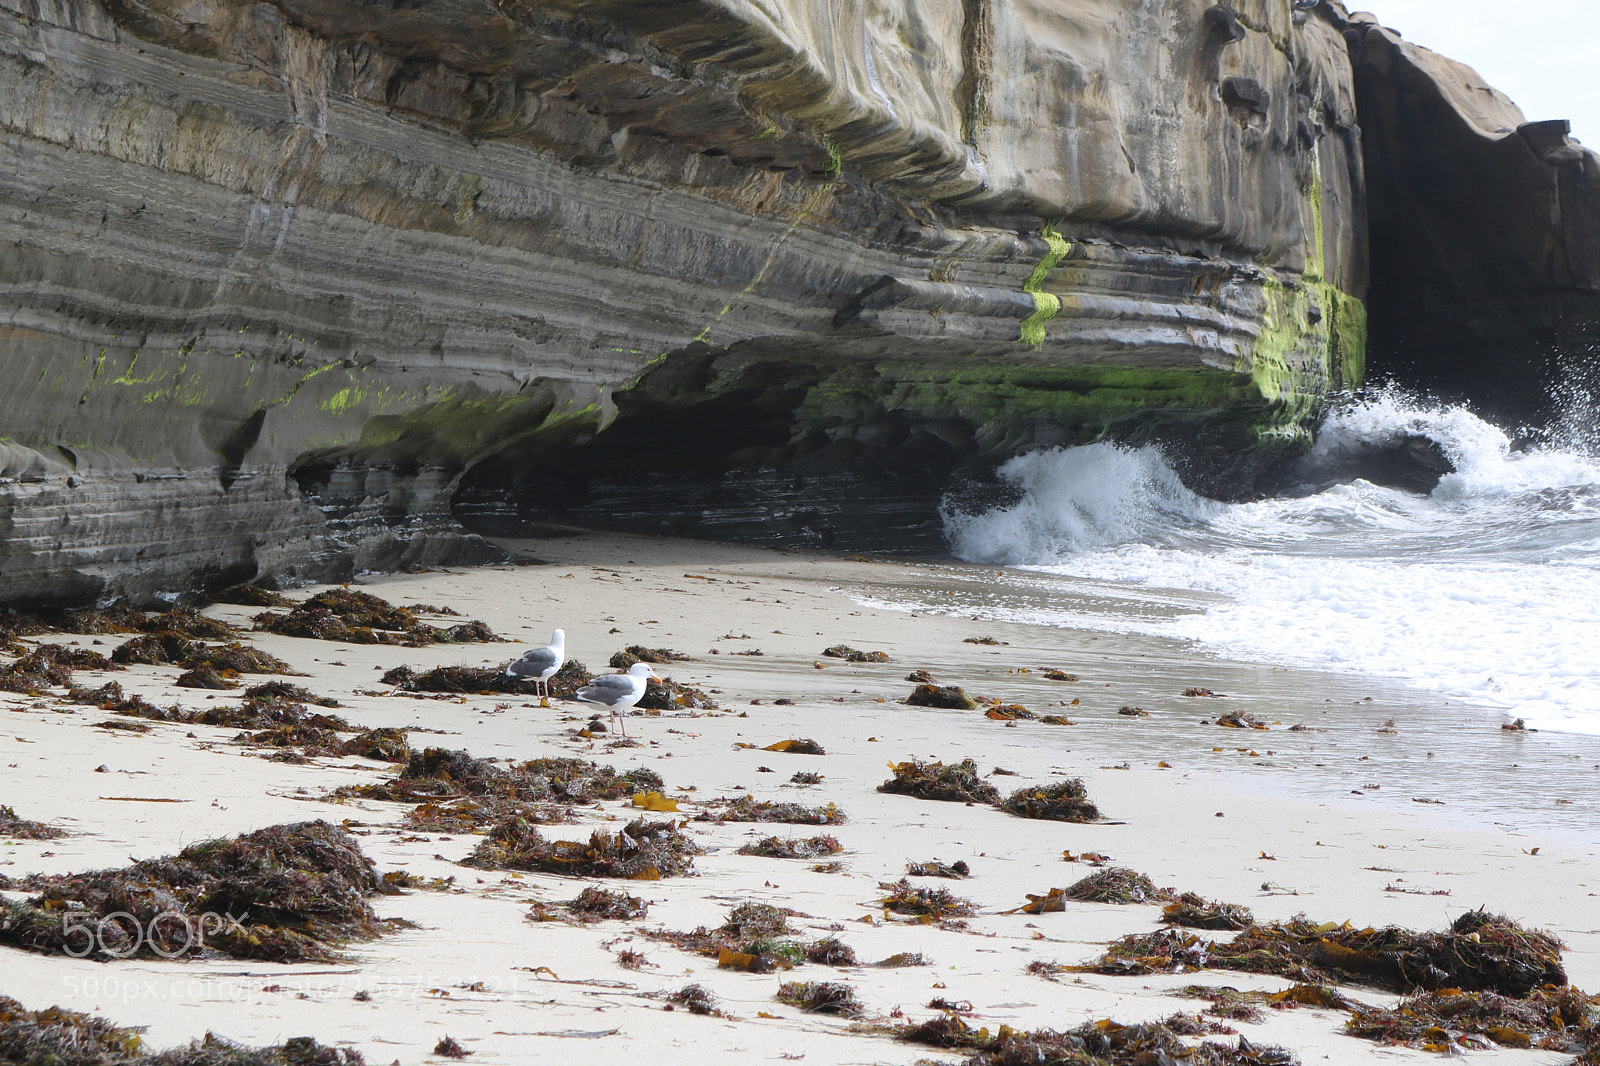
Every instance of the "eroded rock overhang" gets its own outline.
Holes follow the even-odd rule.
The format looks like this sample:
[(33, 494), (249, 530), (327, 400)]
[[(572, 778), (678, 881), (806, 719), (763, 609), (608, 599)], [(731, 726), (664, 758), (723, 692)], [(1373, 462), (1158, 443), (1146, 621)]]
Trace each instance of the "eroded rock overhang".
[(1340, 10), (1325, 3), (1309, 14), (1286, 0), (1129, 5), (1111, 0), (900, 0), (847, 5), (727, 1), (376, 5), (346, 2), (4, 2), (0, 7), (0, 344), (12, 387), (4, 394), (0, 600), (146, 599), (209, 580), (321, 577), (488, 553), (454, 523), (449, 506), (466, 471), (518, 471), (638, 416), (635, 437), (709, 413), (757, 410), (763, 444), (730, 460), (872, 471), (877, 452), (829, 445), (896, 434), (920, 441), (927, 470), (990, 463), (1038, 443), (1179, 433), (1214, 491), (1247, 486), (1266, 458), (1298, 446), (1325, 397), (1361, 375), (1365, 256), (1360, 147)]

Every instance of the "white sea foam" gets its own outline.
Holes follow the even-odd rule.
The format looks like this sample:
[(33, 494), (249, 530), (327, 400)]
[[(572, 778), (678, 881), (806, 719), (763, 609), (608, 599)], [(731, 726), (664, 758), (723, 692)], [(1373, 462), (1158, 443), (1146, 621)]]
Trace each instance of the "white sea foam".
[(946, 515), (946, 532), (958, 558), (1017, 567), (1071, 581), (1143, 590), (1161, 609), (1060, 614), (1034, 609), (1016, 621), (1090, 626), (1194, 639), (1226, 654), (1395, 677), (1441, 693), (1481, 703), (1545, 728), (1600, 734), (1600, 462), (1570, 447), (1515, 451), (1505, 434), (1461, 408), (1431, 407), (1390, 392), (1351, 406), (1330, 417), (1303, 469), (1313, 476), (1336, 468), (1341, 460), (1419, 436), (1432, 440), (1456, 467), (1428, 497), (1357, 481), (1302, 495), (1239, 505), (1218, 504), (1187, 491), (1155, 448), (1132, 450), (1103, 445), (1036, 453), (1011, 461), (1000, 472), (1023, 492), (1019, 503), (980, 515)]

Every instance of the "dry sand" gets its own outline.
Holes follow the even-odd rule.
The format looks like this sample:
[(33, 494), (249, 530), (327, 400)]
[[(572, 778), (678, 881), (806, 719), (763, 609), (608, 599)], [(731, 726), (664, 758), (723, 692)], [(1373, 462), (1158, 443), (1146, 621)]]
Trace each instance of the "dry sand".
[[(477, 838), (403, 832), (399, 804), (315, 799), (336, 785), (378, 780), (393, 768), (353, 757), (287, 766), (228, 743), (235, 730), (157, 724), (144, 736), (95, 728), (104, 711), (0, 693), (0, 802), (74, 832), (55, 842), (0, 841), (0, 873), (81, 871), (174, 852), (192, 842), (294, 820), (346, 820), (378, 867), (456, 879), (459, 890), (380, 898), (380, 914), (412, 920), (418, 928), (352, 947), (350, 964), (279, 966), (230, 960), (98, 963), (0, 949), (0, 991), (34, 1008), (57, 1004), (148, 1029), (148, 1044), (163, 1048), (212, 1032), (252, 1045), (303, 1035), (360, 1049), (371, 1062), (421, 1063), (446, 1033), (483, 1061), (905, 1063), (962, 1056), (855, 1032), (841, 1019), (803, 1014), (774, 1000), (781, 980), (846, 980), (873, 1014), (927, 1018), (930, 998), (971, 1002), (975, 1025), (1068, 1028), (1095, 1017), (1144, 1022), (1200, 1005), (1168, 993), (1189, 983), (1280, 989), (1286, 981), (1220, 971), (1179, 977), (1028, 976), (1030, 961), (1087, 962), (1114, 936), (1157, 928), (1158, 907), (1068, 903), (1066, 912), (1032, 916), (1002, 912), (1094, 871), (1062, 854), (1097, 851), (1164, 884), (1252, 907), (1259, 919), (1309, 917), (1433, 929), (1480, 905), (1559, 935), (1574, 985), (1600, 990), (1600, 848), (1592, 812), (1600, 749), (1589, 738), (1501, 734), (1492, 715), (1373, 682), (1214, 660), (1178, 644), (862, 606), (862, 600), (934, 602), (943, 589), (984, 583), (981, 567), (833, 558), (674, 540), (588, 535), (506, 544), (532, 564), (370, 579), (362, 586), (397, 603), (444, 603), (527, 645), (564, 626), (569, 654), (597, 670), (626, 643), (679, 649), (695, 657), (661, 672), (714, 691), (723, 711), (630, 718), (643, 747), (614, 749), (573, 736), (586, 708), (511, 697), (418, 698), (389, 694), (377, 679), (389, 667), (505, 663), (520, 646), (354, 646), (257, 634), (253, 642), (312, 676), (298, 682), (344, 701), (351, 722), (413, 729), (412, 742), (519, 760), (555, 753), (656, 770), (683, 804), (737, 794), (843, 807), (850, 820), (838, 828), (691, 824), (704, 847), (693, 877), (622, 885), (652, 902), (647, 921), (580, 927), (525, 920), (531, 902), (572, 899), (584, 884), (558, 876), (490, 874), (457, 865)], [(793, 908), (806, 938), (837, 934), (865, 961), (920, 951), (931, 965), (904, 969), (801, 967), (788, 974), (749, 975), (632, 935), (638, 925), (683, 930), (720, 924), (730, 907), (749, 899)], [(876, 792), (892, 760), (965, 758), (1020, 775), (992, 778), (1002, 789), (1080, 775), (1110, 824), (1078, 825), (1022, 820), (983, 806), (928, 802)], [(1237, 1026), (1253, 1042), (1289, 1046), (1307, 1063), (1423, 1062), (1433, 1056), (1344, 1037), (1340, 1013), (1301, 1008)], [(966, 932), (885, 920), (877, 884), (902, 877), (907, 860), (968, 862), (971, 880), (934, 882), (978, 904)], [(1077, 723), (1051, 726), (899, 705), (913, 670)], [(734, 855), (750, 839), (827, 831), (845, 844), (842, 873), (813, 873), (808, 862)], [(116, 679), (155, 702), (196, 706), (229, 696), (171, 687), (172, 668), (136, 667)], [(658, 994), (694, 982), (712, 989), (732, 1019), (665, 1011)], [(622, 803), (604, 803), (548, 834), (578, 838), (631, 817)], [(837, 642), (890, 654), (890, 665), (848, 664), (818, 654)], [(1246, 710), (1274, 724), (1266, 733), (1200, 724), (1225, 709)], [(743, 748), (798, 737), (816, 738), (829, 754), (810, 757)], [(1555, 1065), (1570, 1055), (1485, 1050), (1474, 1061)], [(632, 973), (614, 959), (622, 947), (644, 952), (651, 966)], [(1043, 680), (1044, 665), (1080, 674), (1077, 684)], [(219, 605), (207, 612), (243, 623), (253, 611)], [(823, 772), (820, 786), (789, 785), (798, 770)], [(1182, 698), (1188, 686), (1228, 693), (1224, 700)], [(1145, 707), (1149, 718), (1119, 716), (1121, 705)], [(1394, 998), (1357, 989), (1368, 1003)]]

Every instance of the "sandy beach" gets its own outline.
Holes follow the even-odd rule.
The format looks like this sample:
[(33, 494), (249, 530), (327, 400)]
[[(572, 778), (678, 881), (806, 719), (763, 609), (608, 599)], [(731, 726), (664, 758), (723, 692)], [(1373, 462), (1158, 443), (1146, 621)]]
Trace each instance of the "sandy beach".
[[(1434, 930), (1478, 906), (1559, 936), (1573, 985), (1600, 991), (1600, 836), (1593, 813), (1600, 739), (1547, 733), (1504, 733), (1493, 713), (1368, 679), (1217, 660), (1178, 643), (990, 621), (886, 605), (935, 603), (942, 589), (983, 583), (987, 570), (961, 564), (844, 558), (667, 539), (577, 534), (505, 543), (517, 565), (370, 578), (358, 587), (395, 602), (446, 605), (515, 642), (403, 648), (251, 634), (251, 642), (309, 676), (292, 680), (338, 700), (351, 723), (411, 730), (410, 743), (517, 761), (554, 754), (655, 771), (687, 817), (718, 796), (839, 805), (848, 821), (836, 827), (690, 822), (685, 830), (702, 846), (691, 877), (613, 883), (460, 866), (479, 838), (406, 830), (402, 804), (324, 798), (333, 787), (383, 780), (394, 767), (350, 756), (287, 765), (231, 742), (237, 729), (158, 723), (144, 735), (96, 727), (106, 712), (45, 697), (0, 693), (0, 802), (70, 833), (52, 841), (0, 840), (0, 874), (67, 873), (170, 854), (194, 842), (312, 818), (344, 824), (380, 869), (455, 880), (452, 889), (379, 897), (374, 906), (415, 926), (347, 947), (348, 963), (275, 965), (229, 959), (92, 961), (0, 948), (0, 991), (34, 1010), (54, 1004), (139, 1027), (155, 1049), (214, 1034), (254, 1046), (303, 1035), (359, 1050), (369, 1062), (427, 1062), (447, 1034), (480, 1061), (905, 1063), (961, 1060), (963, 1053), (898, 1042), (872, 1026), (800, 1011), (774, 998), (782, 981), (846, 981), (874, 1021), (928, 1018), (931, 999), (970, 1003), (972, 1026), (1067, 1029), (1094, 1019), (1147, 1022), (1204, 1005), (1173, 993), (1191, 983), (1277, 990), (1293, 982), (1237, 972), (1133, 976), (1027, 974), (1030, 962), (1088, 963), (1114, 938), (1159, 927), (1159, 906), (1068, 902), (1060, 913), (1007, 913), (1096, 869), (1062, 857), (1094, 852), (1166, 886), (1249, 907), (1261, 922), (1292, 918)], [(693, 658), (657, 670), (710, 693), (721, 709), (630, 716), (636, 748), (576, 735), (590, 708), (511, 695), (396, 694), (378, 678), (395, 666), (500, 665), (564, 627), (568, 654), (597, 673), (626, 644), (680, 650)], [(636, 932), (713, 927), (748, 900), (792, 908), (797, 938), (839, 937), (866, 963), (915, 951), (928, 965), (897, 968), (802, 965), (787, 973), (745, 974)], [(1106, 822), (1073, 824), (1017, 818), (993, 808), (879, 793), (891, 762), (971, 758), (1001, 790), (1081, 776)], [(1232, 1024), (1253, 1043), (1285, 1046), (1309, 1063), (1424, 1062), (1438, 1056), (1343, 1035), (1343, 1012), (1305, 1007)], [(932, 882), (975, 904), (964, 930), (890, 916), (876, 902), (913, 860), (967, 863), (970, 879)], [(993, 721), (981, 712), (903, 706), (911, 671), (1074, 724)], [(586, 925), (528, 920), (529, 908), (571, 899), (591, 883), (648, 899), (648, 918)], [(810, 862), (734, 854), (752, 840), (827, 832), (843, 845), (838, 872), (816, 872)], [(174, 687), (173, 667), (137, 666), (110, 676), (155, 704), (196, 708), (237, 695)], [(541, 833), (575, 840), (621, 827), (636, 814), (626, 800), (597, 803)], [(726, 1018), (665, 1009), (663, 994), (694, 983), (713, 991)], [(1570, 1054), (1484, 1049), (1474, 1061), (1555, 1065)], [(836, 644), (888, 653), (890, 663), (850, 663), (820, 654)], [(1212, 723), (1227, 710), (1253, 714), (1268, 730), (1228, 729)], [(825, 756), (761, 749), (788, 738), (814, 738)], [(248, 627), (254, 608), (215, 605), (206, 614)], [(34, 638), (110, 649), (122, 636)], [(644, 969), (623, 969), (618, 950), (643, 952)], [(1361, 1002), (1392, 1003), (1394, 995), (1351, 988)], [(818, 785), (791, 784), (797, 770), (823, 774)], [(1077, 682), (1047, 681), (1044, 667), (1073, 673)]]

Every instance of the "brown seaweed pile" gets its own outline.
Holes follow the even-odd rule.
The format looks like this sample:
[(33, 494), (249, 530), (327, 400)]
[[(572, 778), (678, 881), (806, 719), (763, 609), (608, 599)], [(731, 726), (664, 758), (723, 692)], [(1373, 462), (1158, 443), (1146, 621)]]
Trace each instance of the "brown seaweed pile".
[(693, 869), (693, 856), (702, 850), (673, 821), (651, 823), (641, 818), (630, 823), (614, 834), (595, 830), (587, 841), (550, 840), (542, 836), (534, 826), (517, 816), (496, 825), (463, 864), (480, 868), (524, 870), (575, 876), (593, 876), (643, 880), (686, 875)]
[(820, 755), (825, 755), (826, 751), (820, 743), (811, 738), (794, 738), (781, 741), (765, 746), (762, 750), (795, 754)]
[(528, 803), (583, 804), (625, 798), (634, 794), (662, 790), (663, 782), (655, 772), (642, 767), (620, 772), (612, 767), (577, 758), (547, 757), (502, 767), (459, 750), (429, 748), (412, 754), (393, 778), (375, 784), (343, 787), (335, 791), (335, 796), (352, 796), (406, 803), (421, 803), (485, 797)]
[(851, 986), (841, 982), (788, 982), (781, 985), (775, 995), (779, 1001), (808, 1013), (822, 1013), (838, 1015), (849, 1018), (859, 1018), (866, 1012)]
[(653, 664), (666, 664), (679, 661), (692, 661), (692, 657), (684, 653), (664, 648), (651, 649), (640, 645), (629, 645), (624, 650), (613, 654), (609, 661), (610, 668), (624, 672), (638, 662)]
[(927, 1021), (902, 1027), (896, 1034), (903, 1041), (974, 1052), (964, 1066), (1150, 1066), (1180, 1062), (1188, 1066), (1294, 1066), (1299, 1059), (1283, 1048), (1253, 1045), (1241, 1036), (1235, 1046), (1208, 1042), (1195, 1046), (1186, 1044), (1172, 1028), (1160, 1021), (1126, 1026), (1111, 1020), (1090, 1021), (1069, 1031), (1040, 1030), (1021, 1032), (1002, 1025), (994, 1034), (986, 1028), (975, 1029), (955, 1011), (948, 1011)]
[(1197, 929), (1239, 931), (1245, 929), (1254, 924), (1254, 917), (1249, 909), (1241, 905), (1208, 900), (1194, 893), (1185, 892), (1179, 895), (1176, 900), (1163, 909), (1162, 921), (1169, 924)]
[(590, 886), (586, 888), (574, 899), (564, 904), (579, 922), (586, 924), (603, 920), (639, 920), (646, 917), (650, 905), (644, 899), (613, 891)]
[(696, 816), (695, 821), (721, 822), (772, 822), (805, 825), (841, 825), (847, 820), (844, 812), (831, 802), (821, 806), (811, 807), (800, 804), (756, 800), (753, 796), (745, 795), (732, 799), (725, 797), (709, 801), (704, 810)]
[(1112, 943), (1106, 955), (1088, 968), (1103, 973), (1179, 972), (1205, 967), (1276, 975), (1311, 984), (1353, 983), (1401, 993), (1454, 989), (1521, 997), (1544, 985), (1566, 986), (1560, 941), (1547, 933), (1523, 929), (1511, 919), (1474, 910), (1459, 917), (1448, 930), (1424, 934), (1398, 927), (1370, 928), (1315, 923), (1300, 915), (1287, 922), (1252, 925), (1230, 941), (1210, 943), (1172, 929), (1126, 937)]
[(834, 855), (842, 851), (843, 847), (836, 838), (825, 834), (805, 839), (783, 838), (770, 836), (738, 848), (736, 854), (780, 858), (811, 859)]
[(204, 644), (174, 632), (164, 631), (133, 638), (112, 651), (111, 660), (121, 664), (176, 665), (191, 670), (206, 668), (219, 672), (294, 675), (297, 671), (272, 655), (236, 641), (222, 646)]
[(887, 663), (893, 661), (888, 655), (881, 651), (866, 652), (842, 644), (827, 648), (821, 653), (823, 657), (837, 658), (856, 663)]
[(928, 763), (913, 760), (889, 765), (894, 776), (879, 786), (877, 791), (939, 801), (996, 803), (1000, 798), (999, 790), (980, 778), (976, 761), (968, 758), (956, 763), (946, 764), (938, 762)]
[(1353, 1035), (1392, 1045), (1404, 1045), (1446, 1054), (1459, 1053), (1460, 1048), (1485, 1049), (1495, 1046), (1523, 1049), (1532, 1048), (1578, 1054), (1575, 1066), (1600, 1062), (1600, 996), (1588, 995), (1575, 989), (1547, 986), (1530, 991), (1525, 997), (1513, 998), (1487, 991), (1471, 992), (1450, 988), (1410, 996), (1389, 1009), (1354, 1004), (1346, 1029)]
[(295, 606), (295, 602), (280, 593), (255, 586), (243, 585), (233, 587), (211, 594), (210, 598), (214, 603), (267, 608), (291, 608)]
[(41, 840), (57, 839), (65, 835), (64, 831), (47, 824), (20, 818), (12, 807), (0, 803), (0, 838), (12, 839)]
[(336, 752), (341, 755), (353, 755), (391, 763), (407, 763), (412, 753), (406, 731), (396, 728), (387, 727), (363, 731), (340, 743)]
[(924, 683), (919, 685), (901, 702), (906, 705), (942, 709), (975, 710), (980, 706), (977, 701), (968, 695), (958, 686), (938, 686), (934, 684)]
[(413, 611), (367, 593), (341, 588), (326, 590), (311, 597), (282, 615), (269, 611), (254, 616), (255, 629), (289, 636), (361, 644), (382, 643), (418, 647), (441, 643), (497, 642), (501, 640), (483, 622), (474, 620), (442, 628), (423, 623)]
[(970, 876), (970, 869), (967, 863), (959, 860), (952, 864), (946, 864), (937, 860), (923, 862), (908, 862), (906, 872), (908, 876), (919, 876), (952, 879), (963, 879)]
[(971, 916), (977, 913), (971, 901), (954, 895), (944, 888), (930, 888), (914, 885), (906, 879), (893, 883), (880, 883), (878, 887), (886, 894), (877, 900), (878, 905), (894, 913), (924, 917), (934, 920)]
[(29, 1011), (17, 1000), (0, 995), (0, 1062), (22, 1066), (362, 1066), (364, 1059), (358, 1051), (321, 1045), (309, 1037), (292, 1038), (279, 1045), (260, 1048), (243, 1047), (209, 1034), (202, 1040), (192, 1041), (188, 1046), (155, 1053), (145, 1052), (139, 1029), (119, 1027), (106, 1020), (55, 1006), (39, 1011)]
[(23, 902), (1, 902), (6, 920), (0, 923), (0, 942), (36, 951), (102, 958), (176, 956), (204, 952), (266, 961), (338, 960), (340, 944), (378, 936), (383, 929), (367, 899), (384, 889), (373, 865), (350, 835), (323, 820), (274, 826), (236, 837), (193, 844), (175, 856), (146, 860), (121, 869), (28, 878), (23, 886), (39, 894)]
[(1096, 806), (1088, 800), (1086, 787), (1080, 779), (1069, 779), (1046, 786), (1029, 786), (1016, 790), (1000, 804), (1003, 809), (1021, 817), (1082, 823), (1098, 821), (1101, 816)]
[(661, 711), (686, 710), (718, 710), (717, 702), (702, 689), (679, 683), (668, 677), (658, 680), (652, 679), (647, 682), (646, 692), (635, 706), (641, 709)]
[(1157, 887), (1148, 876), (1125, 867), (1109, 867), (1081, 879), (1064, 890), (1066, 898), (1084, 902), (1119, 904), (1164, 903), (1177, 899), (1175, 889)]

